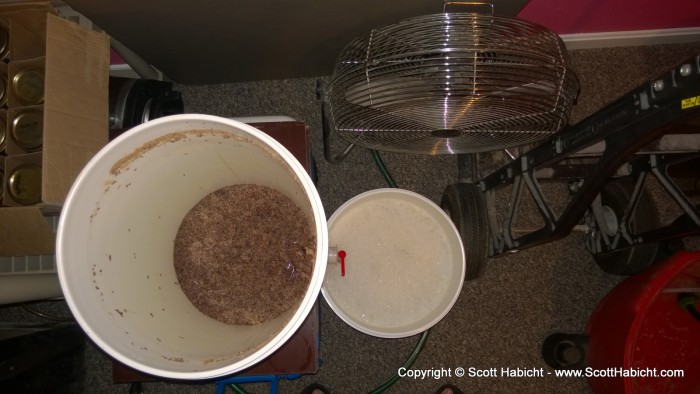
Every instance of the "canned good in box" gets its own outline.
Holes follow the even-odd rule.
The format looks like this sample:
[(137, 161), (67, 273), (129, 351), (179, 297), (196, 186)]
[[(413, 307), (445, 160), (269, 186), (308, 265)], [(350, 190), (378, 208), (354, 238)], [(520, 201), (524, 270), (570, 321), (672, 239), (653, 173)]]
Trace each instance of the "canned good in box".
[(27, 152), (33, 152), (41, 150), (43, 143), (43, 111), (36, 108), (27, 108), (15, 115), (10, 124), (10, 135), (15, 144)]
[(41, 202), (41, 167), (33, 164), (24, 164), (14, 169), (8, 177), (7, 193), (16, 202), (23, 205), (31, 205)]
[(44, 98), (44, 69), (39, 67), (29, 66), (30, 67), (23, 68), (12, 77), (11, 86), (13, 94), (19, 103), (26, 106), (43, 104)]

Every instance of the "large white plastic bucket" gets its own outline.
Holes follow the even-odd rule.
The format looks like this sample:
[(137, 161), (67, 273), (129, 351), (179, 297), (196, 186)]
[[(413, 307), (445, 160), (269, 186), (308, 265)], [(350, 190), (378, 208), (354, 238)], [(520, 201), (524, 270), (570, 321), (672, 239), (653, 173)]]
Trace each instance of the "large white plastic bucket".
[[(302, 166), (284, 147), (267, 135), (252, 127), (237, 121), (212, 116), (187, 114), (161, 118), (136, 127), (111, 142), (93, 158), (78, 177), (67, 197), (58, 228), (57, 247), (58, 272), (63, 292), (76, 319), (94, 342), (116, 360), (145, 373), (176, 379), (208, 379), (228, 375), (249, 367), (270, 355), (290, 338), (301, 325), (314, 305), (321, 287), (328, 253), (327, 225), (321, 201), (311, 180)], [(252, 183), (271, 187), (291, 198), (308, 216), (310, 225), (315, 229), (317, 244), (313, 274), (305, 295), (299, 306), (268, 322), (251, 326), (235, 326), (222, 323), (199, 312), (186, 297), (177, 283), (173, 262), (173, 242), (182, 219), (189, 210), (206, 195), (225, 186)], [(247, 286), (244, 282), (230, 286)]]
[(376, 189), (359, 194), (346, 202), (328, 220), (330, 245), (346, 252), (345, 270), (334, 263), (328, 263), (322, 293), (332, 310), (350, 326), (369, 335), (386, 338), (402, 338), (420, 333), (434, 326), (449, 312), (460, 294), (465, 277), (464, 250), (459, 233), (453, 223), (441, 208), (425, 197), (411, 191), (398, 189)]

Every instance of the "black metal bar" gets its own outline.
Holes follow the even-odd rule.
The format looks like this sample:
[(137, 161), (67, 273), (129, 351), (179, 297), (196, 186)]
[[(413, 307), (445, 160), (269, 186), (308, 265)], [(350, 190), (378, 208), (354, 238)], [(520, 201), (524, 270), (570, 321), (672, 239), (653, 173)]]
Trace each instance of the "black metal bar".
[[(676, 201), (687, 201), (686, 205), (678, 203), (685, 213), (678, 218), (672, 224), (636, 234), (627, 233), (628, 228), (624, 223), (620, 225), (621, 232), (616, 234), (612, 244), (607, 243), (603, 249), (597, 248), (594, 252), (612, 252), (643, 243), (657, 243), (664, 242), (674, 239), (700, 234), (700, 221), (698, 221), (698, 208), (693, 206), (686, 198), (685, 193), (677, 187), (667, 172), (669, 167), (700, 157), (700, 152), (696, 153), (672, 154), (653, 154), (641, 155), (629, 163), (631, 176), (637, 178), (637, 183), (628, 204), (624, 220), (630, 217), (640, 196), (647, 176), (653, 173), (659, 180), (665, 191)], [(624, 232), (626, 243), (620, 244), (618, 239), (622, 236)], [(605, 234), (601, 233), (602, 238), (605, 238)]]
[(537, 181), (536, 177), (532, 176), (530, 172), (525, 172), (523, 177), (528, 188), (535, 201), (542, 219), (545, 221), (545, 227), (551, 230), (555, 228), (556, 219), (555, 215), (548, 203)]
[(504, 238), (504, 246), (511, 248), (517, 247), (519, 245), (514, 240), (515, 238), (513, 230), (517, 217), (518, 210), (520, 206), (523, 188), (524, 185), (522, 181), (522, 177), (518, 177), (514, 179), (513, 186), (511, 193), (509, 208), (504, 222), (507, 225), (506, 230), (501, 233)]
[(654, 154), (646, 155), (630, 162), (630, 166), (634, 174), (643, 173), (652, 173), (659, 181), (669, 195), (676, 201), (687, 216), (691, 220), (698, 226), (700, 226), (700, 216), (698, 213), (698, 208), (694, 207), (683, 191), (676, 185), (672, 178), (668, 175), (669, 167), (680, 164), (684, 162), (700, 158), (700, 152), (695, 153), (673, 154)]
[(572, 181), (580, 179), (590, 174), (592, 174), (595, 169), (595, 163), (578, 163), (574, 164), (568, 163), (554, 163), (553, 165), (543, 168), (538, 168), (533, 174), (541, 181)]
[(492, 189), (485, 192), (485, 197), (487, 209), (487, 215), (489, 222), (489, 227), (491, 238), (488, 254), (493, 255), (500, 253), (504, 250), (503, 245), (505, 241), (503, 236), (501, 236), (500, 231), (501, 230), (498, 225), (496, 201), (495, 200), (495, 190)]
[[(480, 180), (481, 189), (493, 198), (494, 193), (487, 193), (508, 183), (519, 184), (523, 178), (536, 181), (534, 174), (537, 169), (553, 165), (589, 146), (604, 141), (605, 149), (593, 169), (591, 176), (586, 177), (560, 216), (548, 222), (551, 212), (539, 188), (530, 189), (547, 224), (544, 228), (521, 236), (509, 242), (501, 242), (498, 238), (512, 233), (513, 220), (505, 220), (503, 229), (492, 235), (495, 244), (504, 246), (493, 251), (495, 255), (514, 249), (523, 249), (559, 239), (569, 234), (604, 186), (623, 164), (631, 160), (638, 151), (663, 135), (676, 132), (691, 133), (700, 133), (700, 56), (696, 56), (658, 78), (635, 89), (599, 111), (541, 144), (519, 158)], [(519, 202), (522, 186), (511, 195), (511, 210), (515, 202)], [(500, 227), (496, 224), (491, 224), (491, 229)], [(509, 218), (516, 214), (508, 212)], [(491, 221), (494, 215), (488, 215)]]
[(672, 180), (668, 177), (666, 172), (667, 168), (666, 166), (660, 168), (653, 165), (652, 172), (666, 190), (693, 221), (700, 227), (700, 217), (689, 200)]
[[(520, 159), (507, 164), (500, 169), (485, 177), (480, 181), (485, 189), (493, 188), (511, 181), (513, 177), (527, 170), (544, 167), (558, 162), (578, 151), (601, 141), (608, 135), (634, 119), (633, 115), (640, 101), (635, 96), (642, 93), (637, 92), (628, 97), (624, 97), (618, 100), (577, 124), (563, 131), (557, 136), (545, 142), (522, 155)], [(527, 164), (527, 168), (523, 168), (523, 163)], [(644, 88), (640, 92), (645, 92)]]
[[(636, 235), (629, 232), (630, 228), (629, 224), (633, 219), (635, 210), (637, 209), (638, 203), (641, 197), (646, 183), (647, 173), (643, 172), (644, 173), (637, 174), (634, 186), (630, 197), (619, 225), (619, 232), (616, 236), (616, 242), (622, 237), (628, 244), (632, 244), (637, 241), (632, 238)], [(617, 242), (613, 245), (616, 246)]]
[(458, 166), (458, 181), (461, 183), (474, 183), (478, 178), (477, 166), (476, 153), (467, 153), (465, 154), (457, 154)]
[(700, 235), (700, 227), (686, 216), (681, 216), (680, 218), (669, 225), (643, 233), (638, 235), (640, 242), (649, 243), (653, 243), (662, 242), (684, 237)]

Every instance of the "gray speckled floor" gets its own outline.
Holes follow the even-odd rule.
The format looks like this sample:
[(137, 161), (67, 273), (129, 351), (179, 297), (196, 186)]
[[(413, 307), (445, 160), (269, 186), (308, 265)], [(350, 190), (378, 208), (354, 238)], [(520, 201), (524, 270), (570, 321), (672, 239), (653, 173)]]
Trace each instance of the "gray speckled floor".
[[(446, 317), (432, 329), (426, 347), (413, 367), (422, 369), (445, 368), (547, 368), (540, 356), (540, 345), (547, 335), (555, 331), (581, 332), (597, 303), (620, 279), (600, 271), (584, 248), (581, 233), (574, 233), (562, 240), (498, 258), (490, 259), (483, 277), (465, 284), (456, 305)], [(312, 131), (312, 150), (317, 160), (319, 177), (318, 189), (328, 216), (348, 199), (364, 191), (386, 186), (367, 151), (358, 148), (343, 163), (332, 165), (323, 160), (321, 134), (320, 104), (316, 100), (316, 79), (300, 79), (203, 86), (176, 86), (182, 91), (186, 104), (186, 111), (226, 116), (286, 115), (306, 122)], [(336, 393), (367, 392), (391, 376), (411, 352), (419, 336), (395, 340), (373, 338), (355, 331), (337, 318), (323, 300), (321, 304), (321, 348), (322, 366), (318, 374), (280, 383), (281, 393), (297, 393), (310, 382), (320, 382)], [(700, 51), (700, 43), (689, 45), (581, 50), (572, 53), (573, 64), (581, 82), (581, 91), (571, 122), (576, 122), (612, 100), (669, 67)], [(430, 393), (446, 382), (452, 382), (468, 393), (514, 393), (535, 392), (590, 393), (586, 380), (571, 378), (453, 378), (418, 380), (402, 379), (389, 391), (396, 393)], [(418, 192), (438, 203), (445, 185), (456, 182), (456, 159), (447, 155), (437, 157), (386, 153), (384, 158), (400, 187)], [(128, 392), (128, 385), (112, 385), (109, 359), (90, 345), (85, 352), (86, 371), (84, 385), (86, 393), (110, 392)], [(213, 393), (214, 385), (157, 383), (144, 385), (146, 392), (161, 393)], [(267, 392), (265, 383), (245, 386), (250, 392)]]

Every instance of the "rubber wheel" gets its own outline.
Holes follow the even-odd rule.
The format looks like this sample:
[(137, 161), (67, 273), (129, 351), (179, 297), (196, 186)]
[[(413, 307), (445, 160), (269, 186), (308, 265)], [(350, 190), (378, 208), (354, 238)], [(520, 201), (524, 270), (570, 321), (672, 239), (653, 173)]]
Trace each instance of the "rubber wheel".
[(465, 183), (449, 184), (443, 192), (440, 206), (452, 220), (460, 235), (465, 252), (465, 280), (473, 280), (482, 276), (488, 254), (489, 236), (487, 210), (483, 194), (477, 184)]
[(541, 349), (543, 360), (551, 367), (558, 370), (565, 369), (585, 369), (587, 365), (588, 338), (586, 335), (578, 334), (555, 333), (547, 337), (544, 341)]
[[(598, 266), (607, 273), (619, 275), (633, 275), (641, 272), (654, 262), (660, 245), (655, 244), (640, 244), (618, 251), (595, 254), (593, 256)], [(622, 217), (632, 194), (633, 186), (631, 182), (623, 180), (610, 182), (601, 190), (601, 202), (603, 206), (609, 207), (619, 220)], [(647, 191), (643, 190), (633, 215), (633, 219), (629, 223), (629, 231), (633, 234), (639, 234), (659, 227), (658, 215), (652, 200)]]

